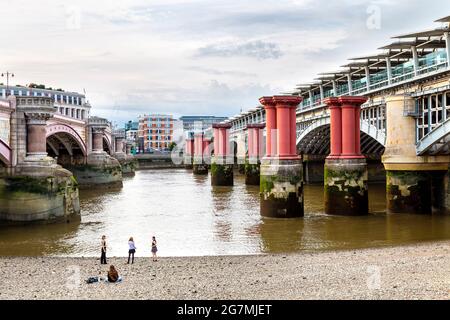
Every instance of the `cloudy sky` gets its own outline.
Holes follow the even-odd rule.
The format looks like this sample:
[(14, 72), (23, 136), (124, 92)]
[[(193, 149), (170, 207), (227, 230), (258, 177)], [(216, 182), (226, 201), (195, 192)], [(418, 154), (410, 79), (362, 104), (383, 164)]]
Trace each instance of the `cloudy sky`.
[(345, 63), (347, 58), (374, 53), (377, 48), (390, 42), (391, 36), (435, 26), (434, 20), (450, 14), (450, 2), (438, 0), (333, 0), (126, 0), (89, 0), (71, 1), (43, 0), (0, 0), (2, 7), (0, 40), (2, 44), (0, 52), (1, 72), (8, 70), (15, 72), (14, 84), (40, 83), (72, 91), (85, 92), (93, 107), (93, 114), (106, 117), (119, 123), (145, 113), (159, 112), (177, 115), (201, 114), (230, 116), (257, 105), (258, 97), (292, 90), (296, 84), (313, 80), (319, 72), (333, 71)]

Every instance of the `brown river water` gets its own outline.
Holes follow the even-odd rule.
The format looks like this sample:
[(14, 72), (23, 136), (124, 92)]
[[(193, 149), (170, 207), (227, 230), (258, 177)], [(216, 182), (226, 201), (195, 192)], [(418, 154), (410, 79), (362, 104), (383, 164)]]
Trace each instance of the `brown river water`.
[(278, 220), (262, 218), (259, 213), (259, 187), (245, 187), (243, 176), (235, 176), (235, 187), (210, 187), (210, 176), (193, 176), (190, 171), (169, 169), (170, 170), (139, 171), (134, 178), (125, 178), (123, 189), (106, 191), (100, 189), (84, 190), (80, 191), (82, 213), (81, 223), (44, 225), (21, 227), (1, 227), (0, 232), (0, 256), (98, 256), (100, 252), (100, 239), (103, 234), (107, 236), (108, 256), (127, 256), (128, 238), (133, 235), (137, 249), (136, 256), (151, 256), (151, 236), (155, 235), (158, 241), (159, 255), (167, 256), (234, 255), (348, 249), (397, 245), (437, 240), (450, 239), (450, 216), (385, 215), (385, 185), (370, 185), (370, 207), (371, 215), (363, 217), (331, 217), (323, 214), (323, 186), (305, 186), (305, 218), (292, 220)]

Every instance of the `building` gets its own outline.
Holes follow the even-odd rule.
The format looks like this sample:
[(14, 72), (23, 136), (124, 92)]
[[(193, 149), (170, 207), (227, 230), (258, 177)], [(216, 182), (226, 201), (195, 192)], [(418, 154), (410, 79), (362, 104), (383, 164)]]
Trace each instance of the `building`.
[(126, 123), (125, 124), (124, 129), (125, 127), (126, 140), (132, 142), (137, 142), (138, 138), (139, 122), (130, 120)]
[(174, 130), (175, 120), (172, 115), (154, 114), (141, 116), (139, 118), (138, 134), (139, 146), (140, 151), (148, 152), (151, 151), (156, 150), (160, 151), (167, 150), (172, 142), (174, 141)]
[(228, 119), (227, 117), (205, 116), (183, 116), (178, 120), (182, 121), (183, 125), (183, 129), (185, 132), (188, 131), (192, 131), (196, 130), (200, 131), (204, 131), (212, 126), (212, 124), (222, 122)]
[(67, 92), (61, 89), (55, 90), (49, 88), (47, 89), (32, 88), (23, 86), (12, 86), (0, 85), (0, 98), (5, 98), (11, 95), (22, 97), (23, 96), (52, 97), (54, 101), (54, 104), (57, 108), (57, 114), (79, 120), (87, 120), (90, 114), (91, 106), (86, 100), (85, 95), (74, 92)]

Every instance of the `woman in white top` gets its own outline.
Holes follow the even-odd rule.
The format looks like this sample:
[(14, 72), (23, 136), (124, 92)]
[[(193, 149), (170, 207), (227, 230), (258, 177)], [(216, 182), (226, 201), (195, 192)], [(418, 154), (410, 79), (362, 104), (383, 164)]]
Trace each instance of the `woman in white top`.
[(134, 242), (133, 237), (130, 237), (129, 242), (128, 240), (129, 250), (128, 260), (127, 264), (131, 263), (130, 262), (130, 257), (132, 257), (132, 265), (134, 262), (134, 255), (136, 251), (136, 248)]

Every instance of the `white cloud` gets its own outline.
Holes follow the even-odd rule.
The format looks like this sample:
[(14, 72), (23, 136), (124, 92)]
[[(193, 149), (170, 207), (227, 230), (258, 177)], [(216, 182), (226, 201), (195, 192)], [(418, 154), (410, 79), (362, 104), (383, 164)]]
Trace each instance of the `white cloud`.
[[(0, 53), (2, 68), (16, 72), (15, 82), (23, 84), (36, 82), (80, 92), (85, 88), (96, 113), (123, 121), (141, 114), (156, 111), (180, 114), (201, 113), (231, 115), (257, 104), (259, 96), (291, 90), (298, 82), (310, 82), (320, 72), (333, 70), (345, 63), (347, 58), (374, 52), (393, 35), (433, 26), (432, 21), (450, 12), (450, 3), (435, 0), (425, 3), (419, 0), (338, 0), (230, 0), (226, 1), (138, 0), (111, 1), (107, 0), (86, 0), (61, 2), (56, 0), (29, 1), (25, 0), (8, 1), (0, 0), (1, 7), (9, 9), (0, 19), (2, 49)], [(380, 5), (381, 29), (369, 30), (366, 25), (368, 5)]]

